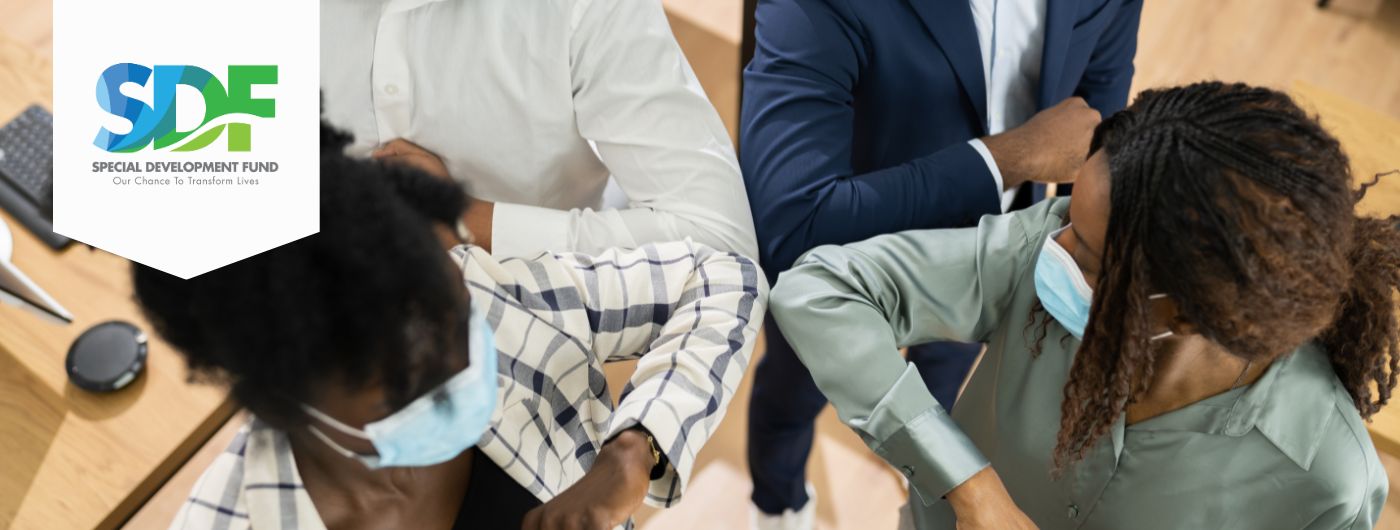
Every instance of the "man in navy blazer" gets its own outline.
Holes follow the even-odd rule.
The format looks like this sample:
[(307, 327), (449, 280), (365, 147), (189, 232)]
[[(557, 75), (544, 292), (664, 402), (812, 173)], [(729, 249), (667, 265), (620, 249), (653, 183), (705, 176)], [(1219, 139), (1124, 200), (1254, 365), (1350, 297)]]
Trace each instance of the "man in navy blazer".
[[(740, 157), (757, 231), (763, 265), (771, 282), (807, 250), (823, 244), (843, 244), (901, 230), (970, 226), (981, 216), (1024, 205), (1043, 196), (1044, 185), (1028, 183), (1070, 181), (1086, 156), (1090, 136), (1100, 117), (1125, 107), (1132, 78), (1141, 0), (759, 0), (755, 18), (756, 53), (744, 72)], [(826, 401), (770, 320), (766, 355), (756, 370), (749, 420), (749, 465), (754, 484), (755, 524), (761, 528), (811, 528), (813, 509), (803, 471), (811, 448), (815, 418)], [(980, 346), (944, 343), (910, 348), (909, 355), (940, 402), (949, 408)]]

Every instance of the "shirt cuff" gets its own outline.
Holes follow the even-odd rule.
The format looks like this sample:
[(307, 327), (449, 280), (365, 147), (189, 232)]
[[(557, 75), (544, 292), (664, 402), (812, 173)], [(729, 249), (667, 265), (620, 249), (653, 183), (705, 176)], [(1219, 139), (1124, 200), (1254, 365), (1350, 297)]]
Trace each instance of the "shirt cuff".
[(532, 258), (542, 252), (559, 252), (571, 250), (569, 232), (569, 212), (526, 205), (503, 203), (495, 203), (492, 219), (492, 256), (501, 259), (514, 257), (521, 258)]
[(974, 138), (968, 142), (977, 152), (981, 156), (993, 178), (997, 195), (1001, 198), (1001, 212), (1006, 212), (1015, 196), (1016, 190), (1005, 190), (1004, 181), (1003, 177), (993, 156), (985, 145), (980, 139)]
[(674, 425), (649, 425), (642, 420), (642, 413), (651, 400), (640, 400), (628, 401), (624, 400), (612, 417), (605, 440), (610, 440), (622, 432), (640, 425), (647, 429), (666, 458), (666, 465), (663, 474), (650, 482), (644, 501), (647, 505), (659, 508), (668, 508), (680, 501), (687, 485), (693, 461), (677, 442), (686, 437), (686, 433), (679, 432)]
[(873, 450), (909, 480), (911, 490), (916, 492), (924, 506), (929, 506), (990, 464), (951, 417), (932, 397), (914, 365), (910, 364), (873, 411), (864, 430), (875, 438), (868, 443)]

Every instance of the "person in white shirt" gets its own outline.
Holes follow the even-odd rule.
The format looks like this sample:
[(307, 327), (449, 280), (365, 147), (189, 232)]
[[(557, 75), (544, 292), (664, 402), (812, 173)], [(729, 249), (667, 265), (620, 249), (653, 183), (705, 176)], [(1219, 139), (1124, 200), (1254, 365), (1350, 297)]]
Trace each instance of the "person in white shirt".
[[(326, 120), (350, 131), (356, 139), (346, 154), (403, 162), (447, 175), (469, 187), (476, 198), (465, 221), (478, 243), (498, 257), (529, 257), (544, 251), (598, 252), (612, 247), (631, 248), (650, 242), (690, 239), (717, 249), (758, 256), (752, 219), (731, 140), (675, 41), (659, 0), (323, 0), (321, 6), (322, 87)], [(604, 192), (610, 176), (625, 197), (625, 207), (604, 210)]]

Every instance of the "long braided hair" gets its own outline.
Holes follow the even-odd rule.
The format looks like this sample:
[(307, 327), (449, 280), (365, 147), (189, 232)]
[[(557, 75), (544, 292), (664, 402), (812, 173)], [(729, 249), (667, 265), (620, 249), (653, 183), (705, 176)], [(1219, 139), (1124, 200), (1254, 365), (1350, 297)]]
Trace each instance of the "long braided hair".
[(1103, 149), (1109, 161), (1111, 210), (1100, 277), (1095, 288), (1090, 320), (1064, 390), (1061, 424), (1054, 456), (1054, 474), (1081, 459), (1131, 403), (1143, 395), (1152, 377), (1159, 351), (1148, 339), (1154, 334), (1148, 295), (1165, 292), (1176, 304), (1181, 315), (1205, 337), (1239, 358), (1265, 363), (1315, 338), (1328, 354), (1333, 367), (1363, 417), (1368, 418), (1388, 402), (1395, 387), (1400, 350), (1393, 291), (1400, 288), (1400, 230), (1389, 220), (1356, 217), (1355, 206), (1370, 183), (1353, 192), (1348, 160), (1337, 141), (1284, 94), (1264, 88), (1210, 82), (1141, 93), (1131, 107), (1105, 120), (1096, 130), (1091, 149)]

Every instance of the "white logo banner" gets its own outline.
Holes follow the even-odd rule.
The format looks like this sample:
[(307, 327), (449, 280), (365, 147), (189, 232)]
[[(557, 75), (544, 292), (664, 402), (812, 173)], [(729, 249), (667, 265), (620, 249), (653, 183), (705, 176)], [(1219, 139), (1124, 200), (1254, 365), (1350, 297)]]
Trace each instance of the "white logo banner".
[(54, 230), (60, 234), (182, 278), (189, 278), (315, 233), (319, 228), (319, 2), (310, 1), (258, 0), (224, 2), (205, 0), (54, 0)]

